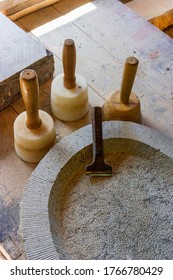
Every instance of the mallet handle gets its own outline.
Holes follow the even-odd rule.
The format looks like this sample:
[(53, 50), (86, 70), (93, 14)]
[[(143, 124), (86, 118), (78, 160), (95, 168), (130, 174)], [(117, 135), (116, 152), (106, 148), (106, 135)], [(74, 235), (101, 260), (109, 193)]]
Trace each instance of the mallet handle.
[(125, 64), (124, 69), (123, 75), (121, 88), (120, 93), (120, 99), (121, 103), (127, 104), (129, 103), (129, 99), (133, 85), (136, 74), (137, 69), (138, 65), (138, 60), (134, 57), (128, 57), (126, 60)]
[(73, 40), (71, 39), (66, 39), (64, 42), (62, 57), (63, 66), (64, 72), (64, 87), (68, 89), (71, 89), (75, 87), (76, 83), (75, 71), (76, 63), (76, 53), (75, 44)]
[(22, 96), (26, 110), (27, 117), (26, 124), (27, 128), (32, 130), (33, 129), (38, 129), (41, 125), (41, 120), (39, 117), (38, 105), (39, 93), (38, 77), (35, 71), (31, 69), (26, 69), (22, 71), (20, 75), (20, 85)]

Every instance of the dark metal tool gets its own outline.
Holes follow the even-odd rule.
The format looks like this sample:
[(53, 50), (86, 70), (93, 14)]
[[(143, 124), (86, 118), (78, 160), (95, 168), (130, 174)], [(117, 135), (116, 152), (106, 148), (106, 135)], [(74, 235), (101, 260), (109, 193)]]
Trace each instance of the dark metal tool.
[(101, 107), (94, 107), (93, 110), (92, 126), (93, 132), (93, 160), (92, 164), (87, 165), (86, 168), (86, 175), (97, 176), (112, 176), (112, 167), (104, 162), (103, 144), (102, 133), (102, 118)]

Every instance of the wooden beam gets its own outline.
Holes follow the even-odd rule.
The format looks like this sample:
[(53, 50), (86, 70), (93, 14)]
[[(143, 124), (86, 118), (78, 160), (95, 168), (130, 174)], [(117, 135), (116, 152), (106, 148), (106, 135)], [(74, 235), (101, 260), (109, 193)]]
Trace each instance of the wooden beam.
[(41, 2), (44, 0), (18, 0), (8, 1), (8, 5), (6, 3), (6, 7), (5, 4), (7, 1), (5, 0), (4, 2), (4, 6), (3, 10), (1, 7), (1, 12), (2, 10), (5, 15), (9, 15), (20, 11), (31, 6)]
[(39, 10), (54, 4), (57, 2), (61, 1), (59, 0), (46, 0), (42, 1), (28, 7), (24, 8), (23, 9), (16, 12), (12, 14), (8, 12), (4, 12), (4, 14), (8, 15), (9, 18), (13, 21), (14, 21), (22, 17)]
[(12, 260), (12, 259), (8, 253), (7, 252), (2, 245), (1, 243), (0, 245), (0, 260)]
[(147, 20), (149, 20), (158, 16), (168, 11), (173, 8), (173, 0), (152, 0), (133, 0), (126, 4), (126, 5), (134, 11), (139, 15), (143, 17)]
[(173, 25), (173, 9), (170, 10), (158, 16), (153, 18), (150, 20), (148, 21), (157, 27), (161, 30), (163, 30), (167, 28), (168, 27)]

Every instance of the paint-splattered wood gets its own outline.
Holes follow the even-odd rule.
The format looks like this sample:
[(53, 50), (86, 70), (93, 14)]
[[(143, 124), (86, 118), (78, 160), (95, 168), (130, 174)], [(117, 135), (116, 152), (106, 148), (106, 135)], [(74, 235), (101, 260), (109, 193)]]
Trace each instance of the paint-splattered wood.
[(9, 237), (5, 239), (2, 243), (2, 245), (5, 250), (13, 260), (16, 259), (21, 256), (21, 253), (19, 249), (11, 238), (10, 235)]
[(18, 97), (20, 92), (19, 83), (19, 73), (25, 68), (31, 68), (37, 71), (41, 85), (45, 81), (51, 78), (54, 70), (54, 66), (53, 55), (37, 40), (30, 34), (26, 33), (12, 22), (0, 12), (0, 24), (1, 28), (0, 37), (0, 110), (5, 108), (11, 104)]

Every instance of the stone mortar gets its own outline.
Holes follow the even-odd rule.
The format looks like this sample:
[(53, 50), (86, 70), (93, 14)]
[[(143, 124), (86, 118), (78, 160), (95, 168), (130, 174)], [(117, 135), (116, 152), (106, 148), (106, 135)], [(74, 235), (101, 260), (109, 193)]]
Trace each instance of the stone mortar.
[(128, 122), (111, 121), (103, 123), (104, 148), (106, 161), (113, 166), (113, 176), (108, 178), (86, 176), (84, 170), (86, 164), (91, 162), (92, 152), (92, 138), (91, 125), (81, 128), (69, 136), (65, 137), (53, 147), (40, 163), (32, 174), (24, 190), (22, 203), (21, 220), (24, 244), (28, 259), (173, 259), (173, 213), (172, 209), (173, 195), (173, 180), (172, 176), (173, 156), (172, 140), (156, 131), (141, 125)]

